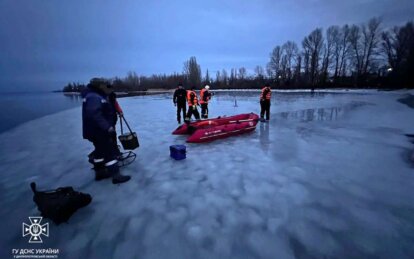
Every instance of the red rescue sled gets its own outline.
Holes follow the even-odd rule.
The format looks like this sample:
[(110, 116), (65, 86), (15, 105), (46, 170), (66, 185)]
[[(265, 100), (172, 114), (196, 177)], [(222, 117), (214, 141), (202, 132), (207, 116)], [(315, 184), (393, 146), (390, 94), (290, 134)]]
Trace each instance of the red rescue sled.
[(241, 134), (249, 132), (254, 131), (258, 122), (259, 116), (253, 113), (225, 117), (221, 117), (193, 122), (189, 124), (185, 124), (177, 128), (172, 134), (192, 134), (187, 140), (187, 142), (194, 143), (209, 142), (218, 139)]

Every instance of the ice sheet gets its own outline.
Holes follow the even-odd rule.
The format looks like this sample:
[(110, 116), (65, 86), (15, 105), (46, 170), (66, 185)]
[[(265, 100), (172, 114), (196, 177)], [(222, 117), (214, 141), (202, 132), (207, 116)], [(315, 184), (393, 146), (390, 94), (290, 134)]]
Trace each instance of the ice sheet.
[[(414, 133), (413, 109), (396, 101), (405, 92), (367, 93), (273, 93), (270, 123), (258, 124), (256, 132), (206, 144), (187, 144), (187, 159), (178, 162), (169, 158), (169, 145), (185, 143), (185, 137), (170, 135), (176, 126), (175, 108), (169, 95), (137, 97), (119, 99), (130, 125), (138, 132), (140, 143), (137, 160), (121, 171), (132, 176), (131, 182), (116, 187), (109, 181), (95, 182), (86, 157), (91, 150), (91, 144), (81, 138), (81, 109), (77, 108), (32, 121), (0, 135), (0, 211), (2, 235), (0, 235), (0, 258), (11, 256), (11, 249), (34, 247), (59, 248), (61, 258), (319, 258), (324, 257), (345, 258), (356, 257), (409, 258), (414, 256), (414, 170), (407, 158), (414, 147), (403, 134)], [(21, 235), (22, 222), (28, 222), (28, 217), (38, 215), (29, 186), (30, 181), (36, 181), (39, 189), (50, 189), (69, 185), (94, 196), (90, 206), (78, 211), (67, 224), (56, 226), (52, 223), (49, 236), (42, 245), (31, 245)], [(228, 93), (222, 92), (214, 96), (210, 106), (210, 117), (250, 112), (259, 113), (258, 95), (254, 92)]]

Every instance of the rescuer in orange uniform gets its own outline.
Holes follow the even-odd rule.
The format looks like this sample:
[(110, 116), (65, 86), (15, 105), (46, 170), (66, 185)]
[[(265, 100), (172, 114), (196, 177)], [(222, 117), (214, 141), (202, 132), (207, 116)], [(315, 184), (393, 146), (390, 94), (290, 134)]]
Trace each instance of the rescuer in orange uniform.
[(187, 91), (187, 94), (188, 110), (185, 120), (186, 123), (189, 123), (192, 115), (194, 114), (194, 117), (197, 119), (195, 120), (200, 120), (200, 115), (197, 109), (197, 105), (199, 105), (196, 92), (195, 93), (195, 88), (194, 86), (191, 88), (192, 89)]
[(260, 115), (261, 121), (264, 121), (264, 117), (266, 113), (266, 121), (269, 121), (270, 119), (270, 114), (271, 96), (271, 89), (269, 84), (267, 82), (264, 88), (263, 86), (260, 97), (260, 99), (261, 110)]
[(209, 85), (206, 85), (200, 92), (200, 96), (201, 114), (201, 118), (206, 119), (208, 118), (208, 103), (211, 98), (211, 94), (209, 91), (210, 88)]

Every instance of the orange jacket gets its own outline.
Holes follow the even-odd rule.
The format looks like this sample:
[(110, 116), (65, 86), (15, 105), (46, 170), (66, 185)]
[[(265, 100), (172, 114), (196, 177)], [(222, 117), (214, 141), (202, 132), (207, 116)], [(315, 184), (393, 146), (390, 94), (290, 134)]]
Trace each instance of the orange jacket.
[(192, 90), (188, 90), (187, 93), (187, 98), (188, 104), (189, 106), (198, 105), (198, 103), (197, 94)]
[(270, 101), (271, 99), (271, 91), (270, 87), (265, 87), (261, 89), (263, 90), (262, 91), (260, 96), (260, 100), (262, 101), (266, 100)]
[(200, 104), (204, 104), (204, 103), (208, 104), (208, 103), (211, 98), (211, 96), (208, 90), (204, 88), (200, 91)]

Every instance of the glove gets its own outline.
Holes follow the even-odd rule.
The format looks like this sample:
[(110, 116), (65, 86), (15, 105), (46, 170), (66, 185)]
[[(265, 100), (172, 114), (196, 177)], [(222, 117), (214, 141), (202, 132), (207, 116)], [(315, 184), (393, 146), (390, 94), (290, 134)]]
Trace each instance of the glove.
[(194, 105), (191, 107), (195, 110), (196, 109), (196, 105)]
[(175, 108), (177, 105), (175, 102), (174, 104)]

